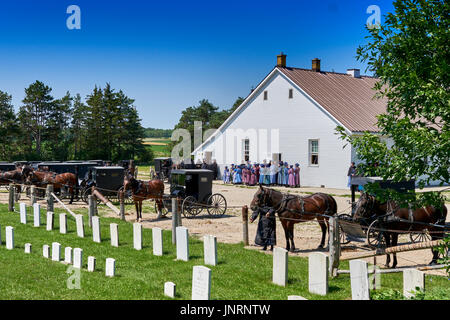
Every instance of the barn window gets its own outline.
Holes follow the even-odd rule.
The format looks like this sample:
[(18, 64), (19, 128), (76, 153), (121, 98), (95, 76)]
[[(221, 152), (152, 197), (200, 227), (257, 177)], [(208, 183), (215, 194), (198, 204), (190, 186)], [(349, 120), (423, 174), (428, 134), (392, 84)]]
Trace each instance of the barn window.
[(309, 165), (319, 165), (319, 140), (309, 140)]
[(249, 139), (244, 139), (243, 142), (243, 157), (245, 162), (249, 161), (250, 147), (250, 143)]
[(264, 91), (264, 100), (268, 100), (268, 91)]
[(293, 89), (289, 89), (289, 99), (293, 99)]

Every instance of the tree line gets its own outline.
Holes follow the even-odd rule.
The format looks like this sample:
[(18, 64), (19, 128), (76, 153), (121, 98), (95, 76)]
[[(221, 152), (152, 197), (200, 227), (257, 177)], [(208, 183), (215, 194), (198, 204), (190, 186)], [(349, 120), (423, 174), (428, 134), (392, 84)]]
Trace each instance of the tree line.
[(148, 138), (166, 138), (170, 139), (172, 134), (173, 129), (164, 129), (150, 128), (146, 128), (144, 131), (145, 137)]
[(153, 157), (152, 151), (144, 147), (141, 140), (146, 136), (138, 112), (133, 104), (134, 100), (126, 96), (122, 90), (116, 91), (107, 83), (104, 88), (97, 87), (85, 98), (85, 103), (79, 93), (73, 96), (68, 91), (62, 98), (54, 98), (51, 93), (53, 89), (37, 80), (25, 89), (25, 96), (19, 109), (16, 113), (12, 104), (12, 96), (0, 90), (0, 160), (7, 161), (27, 160), (28, 161), (53, 160), (57, 161), (97, 159), (116, 161), (120, 160), (133, 159), (139, 162), (150, 162)]
[[(200, 100), (198, 106), (190, 106), (184, 110), (178, 122), (173, 129), (184, 129), (188, 130), (191, 136), (191, 145), (194, 146), (194, 122), (198, 121), (202, 121), (202, 133), (210, 129), (218, 129), (225, 121), (242, 103), (245, 99), (239, 96), (230, 108), (219, 110), (219, 108), (206, 99)], [(178, 142), (173, 142), (169, 145), (170, 151)]]

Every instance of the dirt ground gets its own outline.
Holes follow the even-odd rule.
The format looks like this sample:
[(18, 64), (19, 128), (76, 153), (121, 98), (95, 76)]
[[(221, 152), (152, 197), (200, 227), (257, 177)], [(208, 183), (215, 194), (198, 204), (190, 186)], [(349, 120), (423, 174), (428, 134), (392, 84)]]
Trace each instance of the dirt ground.
[[(224, 185), (220, 180), (213, 183), (213, 193), (221, 193), (226, 198), (229, 209), (223, 217), (211, 217), (206, 210), (194, 218), (188, 219), (183, 217), (182, 225), (188, 228), (191, 236), (201, 237), (208, 234), (216, 236), (218, 242), (227, 243), (238, 243), (243, 240), (243, 232), (241, 210), (242, 205), (249, 205), (258, 187), (253, 187), (230, 185)], [(309, 222), (303, 222), (295, 225), (294, 234), (295, 243), (297, 251), (288, 255), (307, 257), (311, 252), (316, 251), (321, 239), (321, 231), (318, 222), (314, 220)], [(294, 188), (274, 187), (278, 190), (306, 196), (313, 192), (321, 192), (333, 195), (338, 205), (338, 213), (350, 213), (350, 191), (345, 189), (317, 188), (306, 187)], [(432, 260), (432, 254), (430, 249), (397, 253), (398, 267), (419, 266), (425, 266)], [(156, 220), (156, 213), (143, 211), (143, 219), (142, 223), (145, 228), (159, 227), (166, 230), (171, 230), (172, 224), (170, 212), (164, 219)], [(342, 257), (357, 252), (362, 252), (369, 249), (365, 243), (351, 242), (347, 245), (342, 246), (341, 251)], [(253, 223), (249, 223), (249, 239), (250, 245), (246, 248), (261, 251), (261, 247), (253, 245), (257, 227), (257, 220)], [(277, 246), (285, 247), (285, 238), (281, 223), (277, 220)], [(126, 221), (135, 222), (136, 217), (134, 206), (126, 206)], [(71, 210), (88, 206), (87, 205), (80, 201), (68, 206)], [(379, 256), (376, 260), (378, 266), (384, 268), (385, 256)], [(399, 244), (409, 243), (409, 236), (403, 235), (399, 237)], [(3, 203), (7, 203), (7, 193), (0, 193), (0, 199)], [(443, 270), (426, 271), (433, 274), (446, 275)], [(107, 216), (118, 217), (115, 213), (109, 210)], [(374, 257), (365, 259), (370, 263), (374, 263)], [(450, 222), (450, 213), (447, 217), (447, 222)], [(168, 187), (166, 183), (166, 193), (169, 193)], [(21, 199), (28, 199), (23, 194)], [(327, 248), (319, 251), (328, 252)], [(265, 254), (272, 254), (268, 250)], [(54, 206), (61, 207), (58, 203)], [(446, 208), (450, 209), (448, 203)]]

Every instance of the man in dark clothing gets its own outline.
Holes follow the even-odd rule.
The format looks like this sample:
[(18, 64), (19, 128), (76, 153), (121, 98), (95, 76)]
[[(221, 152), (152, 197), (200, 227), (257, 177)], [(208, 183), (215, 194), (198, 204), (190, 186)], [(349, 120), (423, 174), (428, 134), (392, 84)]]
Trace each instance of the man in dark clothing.
[(255, 240), (255, 244), (263, 246), (262, 250), (266, 250), (268, 245), (270, 245), (272, 251), (275, 244), (276, 246), (276, 225), (275, 210), (270, 207), (263, 207), (253, 212), (253, 213), (250, 219), (251, 224), (259, 215), (260, 217), (256, 235)]

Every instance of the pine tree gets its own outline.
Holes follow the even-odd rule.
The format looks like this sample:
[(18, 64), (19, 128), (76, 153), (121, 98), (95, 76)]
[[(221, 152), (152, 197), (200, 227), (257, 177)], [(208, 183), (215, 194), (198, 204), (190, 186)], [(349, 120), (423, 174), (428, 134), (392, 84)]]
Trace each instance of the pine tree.
[(4, 161), (12, 161), (14, 157), (17, 153), (17, 141), (19, 129), (15, 113), (14, 112), (13, 106), (11, 103), (13, 97), (5, 92), (0, 91), (0, 159)]

